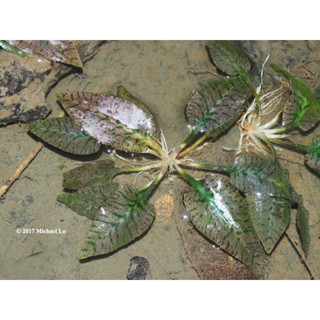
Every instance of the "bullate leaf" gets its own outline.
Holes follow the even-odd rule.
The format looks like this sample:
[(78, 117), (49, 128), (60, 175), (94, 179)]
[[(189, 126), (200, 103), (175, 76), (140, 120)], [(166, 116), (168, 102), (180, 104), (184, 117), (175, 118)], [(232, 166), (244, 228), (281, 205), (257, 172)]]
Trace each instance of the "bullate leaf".
[(284, 111), (283, 116), (283, 123), (289, 128), (299, 128), (304, 131), (310, 130), (312, 128), (320, 121), (320, 101), (316, 97), (308, 86), (308, 85), (292, 76), (292, 75), (278, 65), (272, 64), (271, 65), (272, 68), (287, 79), (291, 84), (292, 91), (294, 100), (287, 104)]
[(249, 213), (255, 229), (266, 252), (270, 254), (277, 243), (283, 234), (286, 230), (290, 222), (291, 216), (291, 204), (290, 200), (284, 198), (276, 197), (262, 196), (258, 196), (247, 194), (247, 200), (249, 208)]
[(192, 222), (199, 231), (209, 239), (215, 242), (228, 253), (236, 258), (251, 268), (257, 263), (261, 247), (257, 236), (254, 230), (248, 211), (248, 207), (246, 201), (232, 185), (228, 182), (226, 178), (213, 175), (207, 176), (203, 181), (197, 181), (190, 177), (189, 181), (194, 188), (184, 194), (184, 203), (189, 214)]
[(80, 92), (74, 92), (70, 93), (62, 93), (58, 95), (58, 99), (77, 124), (88, 134), (102, 143), (113, 147), (120, 150), (139, 153), (148, 151), (147, 145), (156, 129), (154, 121), (146, 112), (133, 103), (115, 96), (103, 94), (96, 94)]
[[(47, 40), (10, 40), (8, 41), (0, 41), (0, 46), (6, 50), (13, 53), (17, 54), (25, 58), (34, 54), (39, 54), (45, 57), (46, 59), (57, 62), (61, 62), (78, 67), (82, 68), (82, 62), (75, 44), (73, 41)], [(24, 56), (21, 52), (25, 53)]]
[(64, 180), (63, 183), (63, 187), (69, 189), (77, 190), (97, 182), (98, 179), (111, 180), (116, 173), (117, 173), (119, 169), (114, 167), (114, 162), (110, 160), (99, 160), (90, 163), (86, 163), (79, 167), (67, 171), (63, 173)]
[(259, 196), (265, 196), (282, 197), (288, 199), (290, 199), (288, 172), (280, 167), (278, 161), (271, 158), (263, 158), (247, 153), (241, 153), (237, 157), (233, 166), (233, 169), (230, 174), (232, 184), (239, 190), (247, 194)]
[(234, 42), (230, 41), (218, 40), (208, 41), (207, 46), (211, 57), (216, 67), (225, 73), (231, 76), (237, 76), (243, 74), (243, 72), (247, 72), (251, 69), (251, 65), (250, 61), (248, 57)]
[(54, 118), (36, 121), (36, 122), (28, 124), (28, 129), (34, 134), (47, 143), (63, 151), (74, 154), (81, 155), (87, 155), (96, 153), (100, 150), (101, 146), (98, 141), (94, 139), (89, 135), (82, 131), (80, 127), (75, 124), (70, 117), (66, 117), (62, 118)]
[(245, 82), (241, 78), (237, 77), (238, 78), (231, 78), (210, 82), (203, 86), (202, 89), (197, 92), (193, 93), (186, 107), (186, 115), (190, 123), (194, 124), (194, 132), (205, 132), (208, 137), (215, 137), (229, 128), (239, 119), (246, 107), (246, 100), (251, 96), (250, 90)]
[(143, 194), (137, 191), (134, 187), (126, 185), (122, 185), (107, 201), (97, 212), (95, 219), (87, 236), (83, 247), (79, 255), (80, 260), (90, 257), (110, 253), (131, 242), (144, 233), (149, 228), (153, 221), (155, 214), (154, 209)]

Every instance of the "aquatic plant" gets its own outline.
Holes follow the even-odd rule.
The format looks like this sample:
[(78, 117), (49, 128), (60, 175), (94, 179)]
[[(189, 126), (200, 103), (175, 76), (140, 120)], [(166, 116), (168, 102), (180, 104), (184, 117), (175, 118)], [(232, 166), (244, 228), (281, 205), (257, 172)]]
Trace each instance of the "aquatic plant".
[[(155, 210), (148, 200), (161, 181), (168, 175), (180, 175), (188, 184), (183, 200), (195, 228), (229, 254), (257, 272), (261, 272), (264, 259), (271, 253), (290, 224), (292, 206), (297, 205), (297, 224), (305, 257), (308, 253), (310, 239), (308, 225), (308, 212), (303, 205), (302, 197), (297, 194), (289, 182), (289, 172), (280, 166), (274, 144), (296, 149), (308, 155), (307, 164), (315, 170), (320, 170), (320, 137), (315, 137), (311, 146), (304, 146), (292, 143), (288, 139), (292, 131), (297, 129), (308, 130), (320, 120), (319, 102), (307, 85), (296, 79), (282, 68), (273, 64), (274, 70), (286, 79), (279, 87), (262, 95), (263, 72), (267, 59), (262, 67), (260, 84), (256, 89), (250, 76), (251, 62), (244, 52), (231, 41), (208, 41), (209, 53), (216, 66), (226, 77), (206, 83), (199, 91), (192, 93), (186, 108), (186, 115), (192, 129), (188, 137), (178, 146), (169, 150), (162, 130), (157, 127), (154, 117), (146, 105), (134, 97), (122, 86), (118, 87), (115, 95), (80, 92), (64, 92), (56, 97), (70, 117), (43, 120), (29, 124), (29, 130), (46, 142), (63, 151), (78, 155), (96, 154), (104, 144), (117, 150), (148, 155), (148, 163), (118, 167), (110, 160), (100, 160), (86, 164), (64, 173), (64, 193), (58, 196), (58, 200), (64, 203), (79, 214), (94, 220), (79, 255), (79, 260), (110, 253), (131, 242), (146, 232), (154, 220)], [(241, 133), (234, 163), (231, 167), (195, 162), (186, 156), (206, 141), (218, 137), (236, 123)], [(151, 171), (154, 178), (141, 188), (131, 185), (118, 183), (112, 180), (116, 175)], [(264, 123), (264, 117), (279, 107), (284, 91), (292, 90), (293, 100), (279, 111), (273, 119)], [(195, 179), (190, 170), (207, 170), (206, 176), (200, 180)]]

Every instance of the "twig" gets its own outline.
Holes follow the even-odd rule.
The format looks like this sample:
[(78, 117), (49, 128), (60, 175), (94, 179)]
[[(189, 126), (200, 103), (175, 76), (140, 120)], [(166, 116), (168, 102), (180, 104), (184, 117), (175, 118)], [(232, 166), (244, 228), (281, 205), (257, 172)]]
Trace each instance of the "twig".
[(8, 179), (0, 188), (0, 198), (5, 194), (15, 181), (19, 178), (21, 174), (27, 167), (30, 163), (35, 157), (38, 153), (43, 147), (43, 143), (39, 143), (34, 149), (32, 149), (27, 157), (19, 166), (14, 173), (13, 176)]
[[(40, 151), (43, 148), (44, 144), (40, 142), (34, 149), (32, 149), (27, 157), (19, 166), (14, 173), (13, 176), (8, 179), (0, 188), (0, 199), (3, 197), (15, 181), (19, 178), (21, 174), (28, 166)], [(65, 114), (63, 110), (58, 116), (59, 118), (64, 117)]]
[(306, 260), (305, 256), (303, 252), (294, 242), (288, 234), (286, 231), (286, 236), (290, 243), (294, 248), (295, 250), (298, 254), (302, 262), (305, 266), (307, 270), (310, 275), (312, 280), (316, 280), (316, 278), (313, 271), (312, 270), (309, 264)]
[(192, 67), (190, 69), (189, 67), (189, 72), (193, 74), (205, 74), (207, 73), (212, 74), (220, 78), (221, 78), (223, 77), (216, 72), (212, 70), (208, 69), (200, 69), (195, 71)]

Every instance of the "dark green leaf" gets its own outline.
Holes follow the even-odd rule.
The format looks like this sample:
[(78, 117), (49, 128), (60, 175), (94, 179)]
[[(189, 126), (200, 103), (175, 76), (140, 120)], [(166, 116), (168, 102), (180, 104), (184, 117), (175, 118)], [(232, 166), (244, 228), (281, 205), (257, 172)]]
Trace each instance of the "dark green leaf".
[(190, 215), (191, 221), (199, 231), (209, 239), (215, 242), (228, 253), (238, 259), (249, 267), (253, 267), (257, 263), (261, 250), (258, 237), (255, 232), (249, 215), (246, 201), (232, 185), (228, 182), (226, 178), (213, 175), (206, 177), (203, 181), (189, 180), (194, 188), (184, 194), (184, 203)]
[(246, 102), (250, 96), (250, 90), (245, 82), (240, 78), (229, 78), (217, 81), (213, 81), (204, 85), (202, 89), (197, 92), (193, 93), (186, 108), (186, 114), (188, 119), (194, 126), (194, 131), (199, 132), (205, 132), (208, 137), (215, 137), (229, 128), (239, 119), (246, 107)]
[(231, 76), (235, 76), (242, 75), (243, 71), (248, 72), (251, 68), (251, 64), (249, 59), (247, 56), (233, 41), (216, 40), (214, 41), (208, 41), (207, 45), (211, 57), (214, 63), (217, 67), (219, 69), (225, 73)]
[(111, 181), (116, 174), (121, 170), (114, 167), (114, 162), (109, 160), (101, 160), (90, 163), (87, 163), (77, 168), (68, 171), (63, 174), (64, 178), (63, 187), (68, 189), (79, 190), (75, 192), (69, 192), (58, 195), (57, 200), (65, 204), (80, 215), (84, 215), (93, 220), (97, 211), (104, 203), (105, 203), (110, 195), (118, 188), (118, 184)]
[(81, 166), (63, 173), (64, 180), (63, 185), (64, 188), (77, 190), (89, 185), (91, 185), (96, 182), (100, 179), (109, 180), (111, 181), (114, 175), (118, 172), (119, 168), (114, 168), (114, 162), (110, 160), (100, 160), (89, 163), (86, 163)]
[(243, 153), (238, 155), (235, 161), (232, 171), (230, 175), (232, 184), (239, 190), (247, 194), (259, 196), (265, 196), (282, 197), (288, 199), (290, 199), (288, 172), (280, 167), (278, 161), (271, 158), (263, 158), (247, 153)]
[(28, 57), (27, 53), (23, 52), (23, 51), (16, 47), (11, 45), (8, 41), (1, 40), (0, 42), (0, 46), (5, 50), (9, 52), (17, 55), (25, 59), (28, 59)]
[(134, 187), (122, 184), (118, 191), (116, 191), (98, 211), (90, 230), (86, 238), (84, 246), (79, 255), (80, 260), (90, 257), (109, 253), (131, 242), (144, 233), (153, 222), (155, 213), (152, 205), (147, 200), (145, 196), (137, 191)]
[(297, 228), (299, 229), (302, 246), (304, 252), (306, 257), (308, 256), (310, 243), (309, 222), (309, 213), (307, 209), (305, 208), (303, 203), (302, 196), (296, 193), (296, 192), (292, 187), (292, 197), (294, 202), (298, 204), (296, 220)]
[(308, 256), (309, 250), (310, 241), (309, 226), (308, 224), (309, 220), (309, 213), (305, 208), (300, 202), (298, 205), (296, 221), (300, 234), (302, 245), (302, 247), (306, 257)]
[(34, 134), (44, 141), (53, 146), (63, 151), (74, 154), (82, 155), (86, 155), (96, 153), (100, 150), (101, 146), (98, 141), (94, 139), (89, 135), (82, 131), (80, 127), (75, 124), (70, 117), (66, 117), (62, 118), (53, 118), (44, 120), (40, 120), (36, 122), (28, 124), (28, 129)]
[(291, 216), (291, 203), (288, 199), (277, 197), (262, 196), (258, 196), (247, 194), (247, 200), (249, 208), (249, 213), (255, 229), (263, 245), (266, 252), (270, 254), (282, 235), (286, 230), (290, 222)]
[[(257, 221), (255, 226), (263, 244), (268, 240), (265, 236), (271, 234), (275, 230), (278, 234), (271, 237), (270, 241), (276, 243), (276, 239), (281, 236), (286, 227), (288, 217), (287, 208), (289, 204), (286, 200), (288, 200), (292, 203), (298, 203), (297, 223), (301, 236), (304, 249), (307, 253), (309, 244), (308, 217), (308, 213), (303, 205), (301, 196), (297, 195), (290, 184), (287, 170), (282, 170), (277, 160), (269, 158), (261, 158), (248, 154), (240, 154), (236, 159), (231, 176), (231, 183), (239, 190), (247, 194), (251, 210), (251, 214), (255, 215), (265, 210), (272, 210), (277, 215), (279, 215), (278, 226), (275, 226), (275, 216), (271, 217), (272, 220), (268, 220), (268, 217), (264, 217), (267, 224), (264, 226), (261, 224), (257, 227)], [(249, 195), (266, 198), (267, 202), (263, 203), (261, 199), (248, 196)], [(271, 250), (271, 242), (265, 248), (267, 252)], [(271, 205), (270, 200), (276, 201)], [(261, 230), (258, 230), (260, 226)]]
[(294, 102), (288, 103), (284, 111), (283, 118), (284, 124), (290, 128), (299, 128), (305, 131), (309, 130), (315, 126), (320, 120), (320, 101), (316, 99), (315, 95), (312, 92), (308, 85), (297, 79), (281, 67), (271, 63), (272, 68), (279, 73), (285, 77), (291, 84), (293, 94)]
[(151, 139), (151, 135), (155, 132), (156, 128), (154, 121), (146, 112), (130, 101), (121, 99), (117, 97), (103, 94), (97, 94), (77, 92), (71, 93), (63, 93), (58, 95), (58, 99), (66, 110), (73, 118), (76, 123), (84, 129), (84, 131), (105, 145), (109, 145), (117, 149), (132, 152), (146, 152), (148, 143)]
[(87, 217), (90, 219), (94, 219), (97, 211), (118, 188), (118, 183), (112, 182), (108, 179), (100, 179), (95, 183), (82, 188), (75, 192), (71, 193), (64, 193), (57, 196), (57, 200), (65, 204), (73, 210), (79, 214)]

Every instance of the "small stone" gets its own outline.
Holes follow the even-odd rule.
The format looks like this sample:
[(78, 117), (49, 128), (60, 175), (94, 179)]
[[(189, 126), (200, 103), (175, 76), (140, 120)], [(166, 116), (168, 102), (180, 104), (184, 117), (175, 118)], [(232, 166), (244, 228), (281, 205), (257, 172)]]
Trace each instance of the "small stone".
[(26, 198), (26, 199), (29, 204), (33, 203), (33, 197), (31, 195), (27, 195)]
[(150, 268), (148, 260), (143, 257), (135, 256), (130, 259), (130, 264), (127, 275), (127, 279), (130, 280), (150, 280), (151, 278)]

